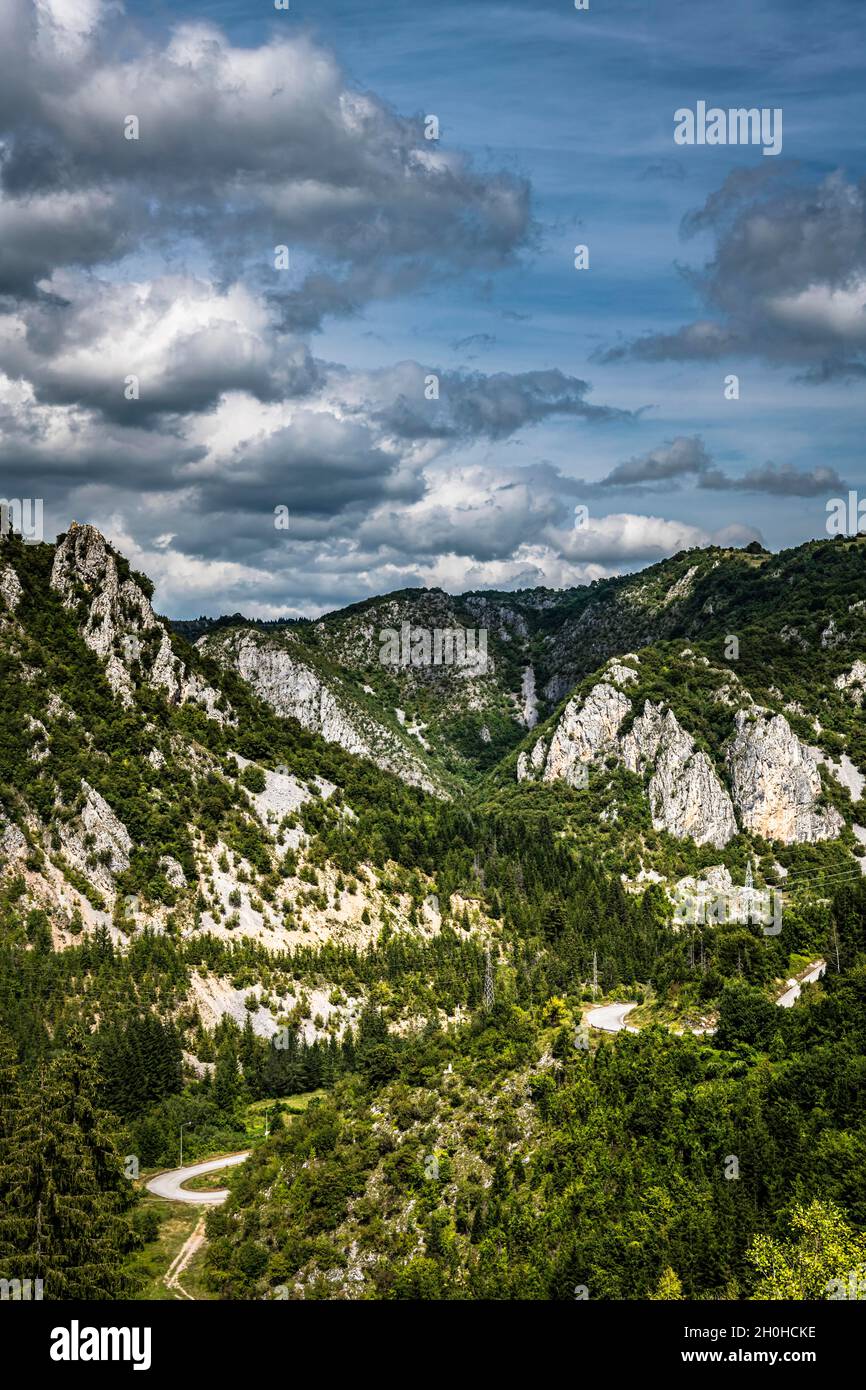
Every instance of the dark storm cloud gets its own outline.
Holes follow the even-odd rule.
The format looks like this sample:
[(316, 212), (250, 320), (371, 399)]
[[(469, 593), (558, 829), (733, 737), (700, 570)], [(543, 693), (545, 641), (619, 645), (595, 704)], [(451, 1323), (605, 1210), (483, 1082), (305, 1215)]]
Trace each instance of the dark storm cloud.
[[(227, 391), (245, 391), (263, 402), (304, 397), (321, 384), (320, 370), (305, 344), (277, 336), (262, 309), (249, 294), (239, 290), (220, 295), (208, 282), (170, 275), (143, 285), (107, 283), (90, 276), (63, 274), (56, 277), (57, 294), (21, 304), (14, 319), (21, 331), (0, 336), (0, 368), (10, 375), (28, 379), (40, 403), (86, 407), (119, 424), (135, 427), (154, 423), (160, 415), (188, 415), (212, 410)], [(137, 377), (136, 395), (125, 387), (129, 376)]]
[(408, 501), (421, 495), (424, 487), (416, 478), (399, 480), (399, 460), (378, 446), (369, 427), (358, 421), (341, 419), (325, 411), (296, 411), (291, 425), (270, 433), (258, 443), (248, 442), (217, 465), (190, 469), (189, 481), (194, 482), (208, 511), (238, 506), (245, 510), (272, 510), (277, 503), (287, 505), (293, 512), (313, 516), (333, 517), (360, 503), (371, 505), (392, 494)]
[(818, 466), (804, 473), (789, 464), (779, 465), (769, 462), (762, 466), (750, 470), (740, 477), (732, 478), (715, 469), (708, 470), (700, 479), (699, 487), (713, 490), (736, 490), (753, 492), (782, 497), (809, 497), (823, 495), (845, 489), (847, 485), (832, 467)]
[(839, 172), (814, 185), (794, 169), (735, 171), (701, 208), (683, 220), (685, 237), (707, 232), (715, 238), (715, 256), (699, 271), (683, 272), (705, 305), (706, 316), (671, 333), (646, 335), (603, 353), (604, 360), (714, 360), (736, 353), (796, 367), (811, 381), (860, 376), (866, 359), (866, 185), (849, 183)]
[(416, 366), (417, 386), (412, 395), (401, 394), (376, 415), (384, 427), (402, 440), (478, 438), (502, 439), (527, 425), (538, 423), (552, 415), (572, 416), (598, 422), (629, 418), (629, 412), (592, 404), (586, 399), (591, 386), (586, 381), (567, 375), (556, 369), (533, 371), (518, 374), (500, 373), (492, 375), (446, 372), (438, 376), (438, 399), (425, 400), (424, 385), (425, 369)]
[(703, 473), (710, 465), (710, 458), (700, 437), (679, 436), (639, 457), (619, 463), (603, 480), (603, 485), (609, 487), (625, 487), (631, 485), (667, 481), (691, 474)]

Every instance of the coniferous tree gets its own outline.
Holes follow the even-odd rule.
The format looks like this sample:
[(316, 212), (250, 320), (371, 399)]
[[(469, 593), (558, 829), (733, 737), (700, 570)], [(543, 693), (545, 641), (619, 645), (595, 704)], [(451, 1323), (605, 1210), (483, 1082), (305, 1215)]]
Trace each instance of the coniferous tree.
[(124, 1257), (134, 1244), (128, 1213), (135, 1199), (113, 1139), (115, 1120), (98, 1105), (99, 1074), (82, 1029), (71, 1031), (67, 1046), (12, 1089), (8, 1058), (2, 1079), (4, 1127), (13, 1130), (0, 1155), (0, 1260), (5, 1278), (43, 1279), (46, 1300), (119, 1298), (131, 1291), (123, 1266)]

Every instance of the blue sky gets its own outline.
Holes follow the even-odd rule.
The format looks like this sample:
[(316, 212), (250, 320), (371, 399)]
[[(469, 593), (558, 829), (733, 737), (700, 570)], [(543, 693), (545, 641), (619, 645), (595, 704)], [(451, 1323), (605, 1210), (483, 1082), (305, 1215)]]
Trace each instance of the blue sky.
[[(63, 254), (22, 292), (21, 332), (38, 345), (45, 336), (45, 295), (73, 304), (67, 336), (77, 346), (98, 302), (123, 316), (120, 289), (170, 274), (208, 281), (217, 309), (202, 311), (210, 332), (237, 312), (241, 335), (268, 363), (251, 387), (240, 369), (219, 378), (230, 330), (223, 328), (189, 402), (164, 387), (171, 367), (159, 362), (162, 399), (152, 414), (113, 418), (89, 365), (10, 353), (9, 380), (29, 380), (51, 423), (27, 418), (27, 429), (62, 439), (75, 410), (75, 438), (93, 443), (73, 477), (45, 468), (46, 509), (62, 529), (69, 506), (101, 524), (158, 579), (158, 599), (172, 611), (313, 612), (403, 583), (439, 583), (450, 588), (575, 582), (644, 563), (691, 543), (761, 539), (773, 549), (825, 533), (825, 504), (842, 486), (866, 487), (861, 447), (866, 329), (866, 243), (863, 212), (866, 7), (854, 0), (816, 5), (798, 0), (660, 0), (656, 4), (592, 1), (587, 13), (562, 0), (524, 4), (323, 0), (277, 12), (260, 3), (127, 3), (123, 14), (77, 0), (84, 13), (74, 39), (100, 79), (91, 98), (72, 90), (65, 120), (71, 183), (132, 198), (128, 178), (73, 120), (109, 121), (105, 106), (150, 53), (161, 108), (183, 123), (184, 71), (190, 73), (190, 125), (209, 120), (193, 91), (209, 60), (200, 43), (179, 58), (167, 48), (177, 26), (203, 25), (231, 50), (215, 81), (273, 84), (272, 67), (246, 71), (242, 54), (308, 44), (302, 69), (326, 54), (344, 90), (375, 104), (368, 152), (372, 199), (345, 235), (363, 241), (363, 251), (341, 256), (340, 179), (355, 192), (353, 172), (336, 158), (317, 239), (315, 207), (292, 242), (294, 300), (286, 316), (250, 251), (282, 236), (270, 195), (295, 214), (316, 177), (314, 142), (329, 120), (330, 80), (310, 95), (310, 128), (295, 104), (275, 114), (266, 160), (216, 157), (195, 227), (183, 202), (183, 169), (198, 177), (195, 139), (178, 126), (160, 132), (176, 181), (142, 167), (135, 193), (149, 198), (153, 227), (118, 231), (104, 258)], [(783, 151), (774, 159), (755, 146), (675, 146), (674, 112), (702, 100), (710, 106), (783, 109)], [(422, 189), (404, 213), (395, 209), (393, 175), (372, 166), (431, 113), (440, 120), (439, 150), (461, 162), (455, 199)], [(393, 432), (405, 361), (449, 379), (448, 428)], [(23, 143), (24, 114), (49, 128), (58, 115), (27, 92), (5, 118), (6, 150)], [(316, 274), (354, 279), (350, 303), (306, 314)], [(313, 396), (274, 379), (303, 349), (323, 378)], [(168, 288), (139, 329), (153, 344), (176, 312)], [(253, 180), (264, 216), (240, 221), (234, 252), (230, 216)], [(488, 257), (454, 212), (459, 198), (485, 238), (502, 236), (502, 255)], [(521, 226), (498, 216), (509, 179), (527, 195)], [(512, 424), (476, 425), (500, 405), (513, 390), (524, 400)], [(247, 299), (238, 311), (229, 285), (242, 286), (281, 320), (265, 324)], [(591, 522), (578, 544), (568, 537), (570, 510), (585, 502)], [(293, 519), (288, 533), (276, 537), (268, 515), (284, 495)], [(121, 463), (125, 439), (141, 464), (138, 490)], [(6, 172), (3, 196), (11, 206), (24, 175)], [(589, 245), (590, 269), (573, 269), (575, 244)], [(706, 323), (724, 337), (719, 351), (704, 351)], [(343, 459), (328, 483), (331, 508), (321, 494), (336, 448)], [(633, 486), (603, 480), (626, 462)], [(67, 25), (58, 0), (43, 0), (55, 25)], [(739, 376), (739, 400), (724, 399), (727, 374)], [(376, 190), (386, 211), (379, 248)], [(172, 338), (169, 359), (189, 357)], [(588, 387), (559, 387), (549, 373)]]

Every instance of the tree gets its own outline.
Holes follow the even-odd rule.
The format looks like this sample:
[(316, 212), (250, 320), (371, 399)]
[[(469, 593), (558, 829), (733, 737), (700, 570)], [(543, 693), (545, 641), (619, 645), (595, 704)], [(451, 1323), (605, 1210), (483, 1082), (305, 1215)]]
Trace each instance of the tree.
[[(3, 1088), (3, 1140), (0, 1152), (0, 1263), (5, 1278), (42, 1279), (47, 1299), (115, 1299), (131, 1293), (130, 1281), (123, 1268), (125, 1254), (136, 1244), (128, 1215), (135, 1199), (113, 1139), (114, 1118), (97, 1105), (100, 1077), (83, 1030), (77, 1028), (69, 1034), (66, 1046), (11, 1091), (7, 1066)], [(14, 1150), (6, 1138), (7, 1124), (14, 1131)]]
[(844, 1213), (835, 1203), (815, 1200), (808, 1205), (794, 1204), (789, 1223), (794, 1234), (789, 1240), (778, 1240), (768, 1235), (758, 1235), (752, 1242), (748, 1254), (758, 1276), (753, 1294), (755, 1299), (796, 1300), (866, 1297), (866, 1235), (854, 1231), (848, 1223)]
[(683, 1297), (681, 1281), (675, 1271), (669, 1265), (661, 1273), (655, 1291), (648, 1296), (651, 1301), (664, 1301), (681, 1300)]

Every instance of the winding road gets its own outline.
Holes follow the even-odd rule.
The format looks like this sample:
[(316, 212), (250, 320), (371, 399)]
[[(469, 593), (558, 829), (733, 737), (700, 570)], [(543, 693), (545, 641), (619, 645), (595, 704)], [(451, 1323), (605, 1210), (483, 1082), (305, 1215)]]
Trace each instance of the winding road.
[(146, 1184), (147, 1190), (157, 1196), (170, 1200), (209, 1206), (222, 1204), (229, 1195), (228, 1189), (219, 1189), (211, 1191), (190, 1191), (185, 1189), (183, 1185), (196, 1177), (242, 1163), (249, 1156), (250, 1150), (161, 1173), (150, 1179)]
[(624, 1018), (638, 1005), (634, 1003), (628, 1004), (618, 1003), (595, 1007), (586, 1014), (586, 1021), (590, 1026), (600, 1030), (611, 1032), (625, 1031), (636, 1033), (640, 1030), (626, 1023)]
[[(146, 1183), (147, 1190), (158, 1197), (174, 1201), (206, 1207), (222, 1204), (230, 1194), (226, 1188), (209, 1191), (188, 1191), (183, 1185), (196, 1177), (241, 1164), (249, 1155), (251, 1151), (244, 1151), (157, 1174)], [(163, 1282), (174, 1297), (195, 1301), (193, 1296), (181, 1284), (180, 1277), (206, 1241), (205, 1215), (202, 1211), (193, 1230), (163, 1276)]]
[[(591, 1008), (585, 1015), (585, 1021), (589, 1026), (603, 1031), (615, 1033), (621, 1031), (637, 1033), (640, 1029), (625, 1022), (626, 1017), (637, 1005), (633, 1003), (615, 1003)], [(821, 959), (815, 962), (798, 978), (788, 980), (786, 990), (775, 1000), (778, 1007), (791, 1008), (800, 996), (803, 984), (814, 982), (826, 971), (826, 961)], [(694, 1030), (696, 1034), (710, 1034), (715, 1030), (705, 1029)]]

